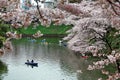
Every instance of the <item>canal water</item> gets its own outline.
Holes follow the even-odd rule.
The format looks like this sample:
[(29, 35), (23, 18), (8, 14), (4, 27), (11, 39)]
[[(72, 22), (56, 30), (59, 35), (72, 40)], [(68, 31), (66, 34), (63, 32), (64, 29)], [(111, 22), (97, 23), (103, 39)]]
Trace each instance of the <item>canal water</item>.
[[(14, 51), (5, 53), (2, 57), (0, 57), (1, 62), (0, 64), (3, 66), (0, 66), (0, 80), (96, 80), (102, 75), (98, 72), (92, 71), (86, 71), (88, 64), (92, 63), (89, 61), (84, 59), (77, 55), (72, 51), (63, 46), (58, 46), (60, 45), (52, 43), (50, 44), (46, 43), (44, 44), (38, 41), (30, 41), (28, 40), (24, 41), (16, 40), (12, 42), (13, 46), (13, 50)], [(33, 60), (38, 63), (38, 66), (29, 66), (25, 64), (26, 60)]]

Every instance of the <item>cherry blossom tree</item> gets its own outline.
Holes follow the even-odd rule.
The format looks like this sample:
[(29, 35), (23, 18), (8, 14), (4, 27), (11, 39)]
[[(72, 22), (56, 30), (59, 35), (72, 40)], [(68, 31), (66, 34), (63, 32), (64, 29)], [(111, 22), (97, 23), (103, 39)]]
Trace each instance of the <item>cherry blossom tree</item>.
[[(119, 70), (120, 72), (119, 63), (119, 52), (118, 47), (114, 47), (113, 45), (117, 46), (119, 42), (119, 32), (120, 20), (119, 13), (120, 9), (118, 6), (116, 10), (116, 12), (111, 5), (114, 5), (114, 7), (119, 4), (119, 1), (114, 2), (110, 3), (111, 2), (107, 1), (104, 0), (102, 4), (101, 1), (102, 0), (94, 2), (85, 1), (87, 2), (82, 2), (79, 4), (74, 4), (74, 7), (73, 4), (68, 4), (71, 5), (73, 9), (75, 6), (75, 8), (77, 7), (82, 13), (78, 14), (80, 15), (76, 17), (76, 16), (69, 17), (69, 18), (65, 20), (68, 24), (71, 24), (75, 26), (70, 30), (69, 29), (68, 33), (71, 33), (66, 37), (63, 39), (68, 41), (68, 47), (73, 50), (79, 52), (83, 54), (90, 52), (91, 52), (93, 56), (98, 56), (105, 57), (105, 59), (97, 62), (92, 65), (94, 66), (89, 65), (88, 69), (91, 70), (98, 69), (102, 69), (106, 66), (103, 65), (106, 65), (111, 64), (111, 63), (116, 65), (118, 70), (115, 74), (111, 75), (110, 74), (108, 71), (102, 71), (103, 74), (107, 74), (108, 76), (108, 80), (112, 80), (120, 78)], [(104, 49), (108, 49), (106, 53), (100, 52), (100, 51)], [(68, 23), (68, 22), (71, 18), (73, 21)], [(68, 9), (66, 8), (63, 9), (66, 11), (68, 11)], [(70, 8), (71, 8), (71, 7), (67, 7)], [(110, 54), (105, 54), (108, 53)], [(114, 50), (116, 51), (113, 51)]]
[[(38, 6), (38, 0), (36, 0), (37, 5), (35, 9), (26, 10), (22, 10), (19, 6), (19, 4), (14, 1), (10, 1), (4, 0), (6, 1), (1, 0), (0, 3), (0, 9), (4, 11), (0, 14), (1, 19), (5, 22), (11, 24), (10, 28), (11, 27), (15, 29), (23, 28), (27, 28), (32, 22), (35, 26), (36, 25), (39, 23), (47, 27), (49, 27), (52, 22), (55, 25), (59, 25), (63, 24), (68, 25), (73, 25), (73, 28), (67, 32), (69, 33), (64, 39), (62, 39), (67, 41), (68, 48), (69, 48), (77, 52), (84, 54), (90, 53), (93, 55), (91, 56), (104, 57), (106, 58), (101, 58), (101, 60), (96, 62), (93, 62), (93, 65), (89, 65), (87, 70), (102, 69), (107, 65), (112, 63), (117, 65), (118, 71), (113, 75), (112, 75), (108, 72), (104, 70), (100, 71), (104, 74), (108, 75), (108, 80), (112, 80), (120, 78), (119, 59), (120, 55), (119, 54), (119, 47), (116, 45), (120, 45), (119, 43), (120, 35), (120, 12), (119, 14), (120, 8), (120, 1), (118, 0), (105, 0), (87, 1), (83, 1), (80, 3), (58, 4), (58, 7), (54, 9), (46, 8), (43, 9)], [(17, 33), (8, 32), (5, 34), (9, 37), (8, 41), (7, 39), (4, 44), (5, 48), (12, 49), (9, 40), (10, 38), (18, 38)], [(40, 37), (45, 34), (43, 34), (39, 31), (32, 35), (36, 38)], [(108, 51), (107, 52), (103, 52), (104, 49)], [(9, 4), (17, 4), (13, 6)], [(19, 33), (19, 37), (21, 38), (21, 36)], [(10, 6), (12, 7), (14, 8), (10, 8)], [(5, 2), (4, 3), (4, 4), (1, 3)], [(98, 79), (100, 80), (102, 78)]]

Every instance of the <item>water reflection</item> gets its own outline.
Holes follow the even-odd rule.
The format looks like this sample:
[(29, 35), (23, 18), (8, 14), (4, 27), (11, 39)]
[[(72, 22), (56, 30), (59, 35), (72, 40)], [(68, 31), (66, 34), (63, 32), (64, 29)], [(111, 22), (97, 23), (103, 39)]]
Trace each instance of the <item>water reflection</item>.
[(1, 60), (0, 63), (0, 80), (2, 80), (5, 74), (8, 72), (7, 67)]
[(38, 65), (30, 65), (26, 64), (27, 67), (32, 67), (30, 68), (38, 67)]
[[(3, 60), (8, 66), (8, 73), (4, 78), (3, 80), (34, 80), (32, 79), (39, 80), (97, 80), (98, 76), (92, 75), (91, 72), (89, 76), (88, 74), (89, 74), (86, 69), (88, 64), (91, 62), (86, 60), (86, 61), (75, 55), (74, 54), (73, 52), (69, 50), (65, 47), (63, 47), (53, 44), (46, 45), (35, 42), (34, 43), (27, 41), (23, 42), (19, 42), (15, 41), (17, 42), (13, 42), (13, 51), (10, 53), (4, 54), (2, 58), (2, 62)], [(27, 61), (25, 60), (32, 60), (32, 59), (37, 63), (40, 65), (37, 67), (31, 68), (30, 66), (26, 66), (24, 63)], [(82, 70), (83, 74), (77, 73), (77, 70)]]
[(36, 67), (38, 67), (38, 63), (35, 63), (34, 60), (29, 61), (28, 59), (25, 63), (28, 67), (31, 66), (31, 68)]

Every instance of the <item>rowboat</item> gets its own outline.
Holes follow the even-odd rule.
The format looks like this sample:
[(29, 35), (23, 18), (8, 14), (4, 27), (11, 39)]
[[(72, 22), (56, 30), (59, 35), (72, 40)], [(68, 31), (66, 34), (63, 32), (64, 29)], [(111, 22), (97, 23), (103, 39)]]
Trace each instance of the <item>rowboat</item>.
[(33, 66), (38, 66), (38, 63), (26, 62), (25, 63), (25, 64)]

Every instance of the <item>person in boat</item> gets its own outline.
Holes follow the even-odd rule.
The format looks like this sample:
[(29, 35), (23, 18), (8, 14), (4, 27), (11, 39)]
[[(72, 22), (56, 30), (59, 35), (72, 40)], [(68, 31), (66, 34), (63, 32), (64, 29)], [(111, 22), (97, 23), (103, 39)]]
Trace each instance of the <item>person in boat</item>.
[(29, 63), (29, 60), (27, 60), (27, 63)]
[(34, 63), (34, 60), (32, 60), (31, 63)]

